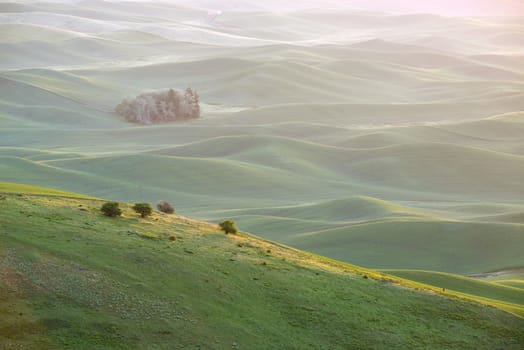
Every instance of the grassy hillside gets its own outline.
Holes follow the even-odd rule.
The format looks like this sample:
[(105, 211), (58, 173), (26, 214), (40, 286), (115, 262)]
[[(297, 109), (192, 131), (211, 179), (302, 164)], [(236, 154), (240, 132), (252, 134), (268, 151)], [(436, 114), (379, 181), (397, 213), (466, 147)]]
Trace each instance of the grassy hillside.
[(522, 224), (456, 222), (452, 221), (413, 219), (394, 219), (369, 222), (319, 231), (309, 232), (281, 238), (286, 243), (307, 250), (312, 250), (320, 254), (370, 267), (385, 269), (395, 266), (403, 266), (408, 269), (424, 269), (463, 274), (471, 274), (520, 267), (524, 265), (524, 259), (521, 248), (524, 244), (523, 228)]
[(524, 289), (524, 269), (518, 269), (512, 270), (499, 272), (488, 274), (484, 274), (480, 276), (482, 278), (488, 281), (517, 288)]
[(0, 193), (11, 194), (16, 194), (21, 195), (26, 194), (48, 196), (46, 197), (54, 196), (67, 198), (90, 199), (95, 199), (94, 197), (75, 193), (68, 192), (56, 189), (47, 188), (23, 184), (13, 183), (0, 182)]
[(524, 343), (522, 333), (523, 319), (477, 301), (441, 294), (440, 290), (292, 249), (242, 233), (226, 236), (213, 225), (174, 215), (155, 213), (151, 218), (141, 219), (124, 203), (124, 217), (115, 219), (100, 216), (101, 200), (57, 196), (54, 190), (32, 189), (18, 185), (2, 184), (0, 204), (0, 311), (0, 344), (3, 348), (48, 349), (268, 349), (378, 349), (430, 348), (435, 349), (520, 349)]
[[(521, 314), (524, 314), (524, 289), (518, 288), (504, 284), (507, 280), (502, 280), (503, 283), (498, 282), (494, 283), (490, 281), (476, 279), (444, 273), (430, 271), (412, 270), (382, 270), (386, 273), (414, 281), (443, 288), (447, 290), (492, 300), (499, 303), (504, 304), (509, 308)], [(524, 279), (512, 279), (516, 284), (520, 283), (524, 283)]]

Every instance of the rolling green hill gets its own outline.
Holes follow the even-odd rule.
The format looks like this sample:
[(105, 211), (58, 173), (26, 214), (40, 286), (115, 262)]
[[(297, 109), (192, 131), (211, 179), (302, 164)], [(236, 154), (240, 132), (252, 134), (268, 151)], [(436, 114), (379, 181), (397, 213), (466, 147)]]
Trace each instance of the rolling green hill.
[[(499, 281), (495, 283), (491, 280), (482, 280), (438, 272), (415, 270), (381, 270), (384, 272), (406, 279), (419, 282), (430, 285), (444, 288), (448, 291), (452, 291), (487, 299), (496, 300), (507, 305), (511, 308), (513, 304), (516, 310), (521, 309), (524, 304), (524, 290), (510, 285), (504, 284), (509, 280), (502, 280), (503, 284)], [(524, 283), (522, 277), (520, 280), (516, 279), (513, 280), (516, 285)]]
[(64, 191), (56, 189), (33, 186), (24, 184), (12, 183), (0, 182), (0, 193), (9, 194), (14, 194), (21, 195), (25, 194), (46, 196), (49, 197), (54, 197), (52, 196), (67, 198), (90, 199), (97, 199), (90, 196), (69, 192)]
[(422, 269), (464, 274), (470, 274), (521, 267), (524, 263), (521, 249), (524, 244), (523, 227), (519, 224), (458, 222), (437, 220), (402, 219), (383, 220), (330, 229), (322, 231), (304, 233), (281, 239), (287, 244), (345, 261), (349, 261), (374, 268), (386, 269), (392, 266), (402, 266), (406, 269)]
[(489, 274), (490, 273), (481, 275), (481, 277), (488, 281), (503, 285), (506, 285), (512, 287), (519, 288), (524, 290), (524, 271), (521, 269), (515, 269), (517, 270), (512, 270), (493, 273)]
[[(491, 348), (520, 349), (524, 343), (522, 333), (523, 319), (499, 309), (520, 313), (518, 305), (451, 292), (441, 293), (440, 289), (335, 261), (257, 238), (245, 233), (226, 236), (213, 225), (178, 216), (155, 212), (151, 217), (142, 219), (125, 204), (123, 218), (106, 218), (98, 210), (103, 201), (41, 188), (2, 183), (0, 187), (0, 276), (0, 343), (4, 348), (49, 349), (149, 349), (198, 348), (229, 349), (233, 348), (338, 349), (406, 349), (476, 349)], [(519, 302), (520, 294), (499, 293), (501, 300)]]

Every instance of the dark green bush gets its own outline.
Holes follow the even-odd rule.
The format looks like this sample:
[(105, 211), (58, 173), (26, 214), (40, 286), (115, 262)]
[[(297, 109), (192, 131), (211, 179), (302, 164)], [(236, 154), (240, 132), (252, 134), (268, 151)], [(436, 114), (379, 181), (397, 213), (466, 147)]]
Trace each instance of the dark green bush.
[(153, 210), (150, 204), (145, 202), (141, 203), (135, 203), (133, 207), (132, 208), (134, 211), (140, 214), (142, 218), (143, 218), (152, 214)]
[(220, 229), (226, 233), (224, 234), (230, 234), (228, 233), (234, 234), (238, 233), (238, 229), (235, 222), (232, 220), (224, 220), (219, 223), (219, 225)]
[(104, 215), (110, 217), (114, 217), (121, 216), (122, 212), (122, 211), (119, 207), (119, 203), (117, 202), (107, 202), (102, 205), (101, 210)]

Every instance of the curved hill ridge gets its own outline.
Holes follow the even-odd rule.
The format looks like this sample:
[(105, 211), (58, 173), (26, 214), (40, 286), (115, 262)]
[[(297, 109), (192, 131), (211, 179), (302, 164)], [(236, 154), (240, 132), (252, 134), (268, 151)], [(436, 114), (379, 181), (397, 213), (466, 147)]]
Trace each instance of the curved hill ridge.
[(310, 204), (306, 204), (291, 206), (269, 208), (243, 209), (222, 212), (223, 215), (233, 215), (236, 217), (240, 215), (250, 215), (276, 217), (302, 219), (307, 221), (312, 220), (322, 221), (329, 224), (348, 223), (352, 221), (364, 221), (375, 220), (392, 217), (414, 217), (427, 218), (428, 213), (410, 208), (402, 206), (375, 198), (362, 196), (358, 196), (345, 199), (339, 199)]
[[(395, 186), (413, 190), (422, 191), (426, 188), (438, 189), (442, 191), (474, 195), (478, 191), (489, 192), (495, 195), (509, 195), (518, 187), (517, 193), (524, 193), (524, 188), (520, 188), (520, 175), (524, 170), (524, 160), (522, 156), (456, 145), (431, 143), (415, 143), (395, 145), (374, 149), (346, 149), (329, 147), (282, 138), (245, 136), (245, 137), (225, 137), (160, 151), (160, 153), (186, 157), (196, 157), (229, 158), (293, 171), (308, 162), (311, 170), (317, 167), (319, 172), (331, 171), (333, 176), (344, 175), (347, 179), (363, 183), (372, 183), (382, 186)], [(506, 177), (504, 183), (498, 183), (499, 169), (506, 168)], [(490, 189), (491, 184), (496, 184), (494, 188)], [(470, 181), (463, 181), (466, 176)], [(472, 176), (480, 173), (483, 176)]]
[(0, 24), (0, 43), (15, 43), (40, 41), (54, 43), (68, 39), (70, 39), (78, 36), (78, 34), (74, 32), (51, 27), (34, 24), (20, 23), (8, 23), (4, 24)]
[(520, 224), (524, 225), (524, 212), (515, 212), (513, 213), (508, 213), (497, 215), (488, 215), (475, 218), (472, 219), (474, 220), (492, 222), (504, 222), (511, 223)]
[(65, 106), (69, 107), (73, 110), (82, 108), (83, 107), (82, 103), (71, 98), (60, 94), (52, 88), (50, 89), (46, 88), (45, 83), (41, 86), (38, 86), (40, 82), (28, 83), (5, 77), (0, 77), (2, 92), (2, 102), (9, 104), (14, 104), (34, 106), (35, 105)]
[(383, 128), (389, 126), (420, 124), (435, 122), (436, 124), (453, 123), (462, 120), (488, 118), (505, 112), (501, 111), (504, 107), (483, 102), (475, 102), (457, 103), (453, 101), (437, 103), (400, 103), (396, 104), (378, 103), (365, 104), (361, 103), (305, 103), (297, 104), (289, 103), (260, 107), (246, 111), (237, 112), (230, 118), (231, 122), (251, 124), (260, 123), (264, 125), (286, 121), (295, 121), (323, 123), (329, 125), (336, 125), (351, 128)]
[(473, 294), (484, 298), (500, 300), (512, 304), (522, 305), (524, 302), (524, 290), (518, 290), (517, 288), (465, 277), (437, 272), (430, 271), (408, 270), (383, 270), (383, 271), (396, 276), (431, 285), (440, 286), (449, 290), (452, 290), (466, 294)]
[(524, 265), (520, 248), (524, 244), (522, 234), (523, 225), (518, 224), (461, 222), (426, 220), (412, 220), (400, 218), (399, 219), (385, 220), (329, 229), (316, 232), (308, 232), (279, 238), (286, 243), (310, 251), (374, 268), (385, 269), (397, 266), (407, 269), (419, 269), (440, 271), (461, 274), (471, 274), (483, 271), (503, 270)]
[(298, 153), (317, 153), (324, 154), (329, 153), (346, 152), (346, 149), (303, 141), (291, 138), (285, 137), (266, 135), (240, 135), (236, 136), (225, 136), (214, 138), (183, 145), (155, 150), (151, 152), (156, 154), (181, 156), (190, 157), (233, 157), (238, 154), (256, 152), (259, 148), (270, 149), (288, 149), (293, 152)]

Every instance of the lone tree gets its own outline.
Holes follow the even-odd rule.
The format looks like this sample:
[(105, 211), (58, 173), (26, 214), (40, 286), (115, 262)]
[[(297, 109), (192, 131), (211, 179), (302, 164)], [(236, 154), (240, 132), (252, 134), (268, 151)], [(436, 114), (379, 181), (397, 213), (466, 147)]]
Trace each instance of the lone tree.
[(169, 214), (173, 214), (175, 211), (175, 207), (168, 202), (162, 200), (157, 203), (157, 209), (162, 212)]
[(119, 207), (119, 203), (117, 202), (107, 202), (102, 205), (101, 210), (104, 215), (110, 217), (114, 217), (121, 216), (122, 212), (122, 211)]
[(142, 218), (143, 218), (152, 214), (153, 210), (150, 204), (145, 202), (143, 203), (136, 203), (132, 208), (134, 211), (140, 214)]
[(235, 222), (232, 220), (224, 220), (219, 223), (219, 225), (220, 229), (226, 233), (224, 234), (230, 234), (228, 233), (234, 234), (238, 233), (238, 229)]

